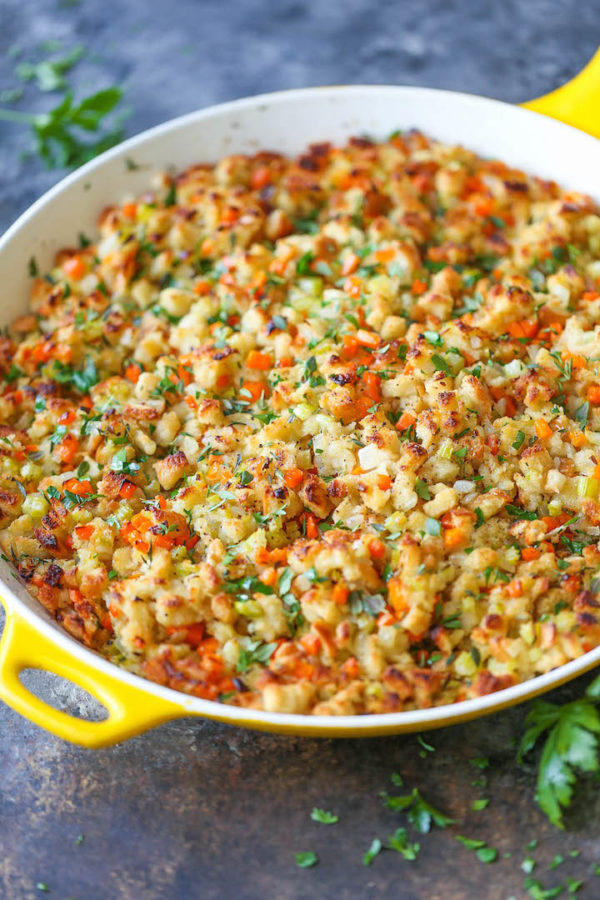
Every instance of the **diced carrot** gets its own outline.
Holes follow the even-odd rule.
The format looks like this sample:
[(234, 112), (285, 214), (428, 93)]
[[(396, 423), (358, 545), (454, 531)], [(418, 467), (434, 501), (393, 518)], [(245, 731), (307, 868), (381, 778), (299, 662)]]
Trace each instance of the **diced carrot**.
[(287, 562), (288, 552), (288, 548), (274, 548), (270, 553), (271, 562), (275, 565)]
[(130, 481), (124, 481), (121, 486), (119, 492), (119, 496), (124, 499), (130, 499), (135, 493), (137, 489), (137, 485)]
[(277, 573), (274, 567), (269, 567), (262, 572), (259, 577), (260, 581), (264, 584), (268, 586), (273, 586), (277, 580)]
[(81, 280), (86, 273), (86, 267), (84, 262), (78, 257), (73, 256), (67, 259), (63, 264), (63, 270), (68, 277), (73, 280)]
[(314, 632), (309, 632), (301, 637), (299, 640), (301, 646), (308, 655), (314, 656), (318, 653), (320, 645), (320, 638)]
[(228, 373), (221, 373), (217, 378), (217, 387), (220, 391), (224, 389), (231, 383), (231, 375)]
[(521, 597), (523, 593), (523, 589), (522, 582), (518, 579), (513, 579), (506, 585), (506, 589), (510, 597), (515, 598)]
[(365, 387), (365, 393), (374, 403), (378, 403), (382, 400), (381, 385), (381, 381), (380, 376), (372, 372), (366, 371), (362, 377), (362, 381)]
[(540, 555), (540, 551), (536, 548), (532, 547), (526, 547), (521, 550), (521, 556), (524, 561), (530, 561), (538, 559)]
[(338, 582), (333, 586), (332, 593), (332, 600), (338, 605), (342, 606), (346, 604), (348, 599), (349, 593), (349, 589), (347, 585), (343, 582)]
[(256, 403), (265, 391), (265, 386), (262, 382), (250, 381), (244, 381), (241, 386), (243, 390), (249, 392), (252, 402)]
[(231, 225), (235, 224), (238, 220), (240, 215), (240, 209), (233, 207), (226, 207), (221, 214), (221, 224)]
[(377, 262), (382, 263), (389, 263), (394, 259), (396, 252), (395, 248), (391, 247), (383, 248), (376, 251), (374, 255)]
[(549, 424), (542, 418), (538, 418), (535, 422), (534, 428), (537, 436), (540, 440), (544, 440), (552, 437), (553, 433), (551, 428)]
[(63, 486), (68, 491), (78, 496), (85, 496), (93, 493), (91, 483), (87, 480), (82, 481), (75, 478), (66, 480)]
[(198, 404), (195, 398), (187, 394), (184, 399), (184, 400), (189, 409), (194, 411), (198, 409)]
[(80, 540), (88, 540), (92, 537), (94, 530), (94, 526), (90, 524), (86, 525), (82, 525), (76, 526), (75, 531), (76, 536)]
[(394, 577), (388, 581), (388, 596), (389, 602), (397, 614), (403, 614), (408, 607), (408, 604), (403, 584), (400, 578)]
[(538, 331), (539, 323), (535, 320), (530, 320), (524, 319), (518, 322), (514, 322), (509, 325), (508, 331), (511, 336), (515, 338), (534, 338)]
[(600, 292), (592, 290), (590, 291), (585, 291), (582, 295), (582, 299), (587, 302), (592, 302), (600, 297)]
[(400, 431), (403, 431), (415, 425), (416, 423), (416, 418), (411, 414), (405, 411), (400, 417), (397, 422), (395, 428)]
[(359, 343), (356, 337), (348, 334), (343, 336), (343, 347), (344, 353), (347, 357), (351, 358), (356, 355), (359, 349)]
[(396, 618), (392, 613), (392, 612), (386, 609), (378, 615), (377, 619), (377, 623), (379, 627), (386, 627), (393, 626), (397, 622)]
[(204, 279), (203, 279), (196, 282), (193, 288), (195, 294), (199, 296), (205, 295), (209, 293), (211, 289), (211, 283)]
[(312, 540), (318, 538), (320, 533), (319, 531), (317, 518), (313, 514), (307, 513), (304, 514), (304, 519), (306, 527), (306, 537)]
[(125, 372), (125, 377), (132, 382), (135, 383), (137, 382), (142, 372), (141, 367), (137, 364), (131, 364), (126, 367)]
[(273, 365), (273, 360), (270, 355), (256, 350), (250, 350), (246, 359), (246, 366), (251, 369), (256, 370), (267, 371), (271, 369)]
[(501, 281), (502, 277), (503, 279), (503, 274), (504, 274), (502, 269), (498, 267), (492, 270), (492, 274), (493, 278), (497, 281)]
[(598, 480), (600, 480), (600, 465), (595, 465), (593, 471), (593, 477)]
[(374, 559), (381, 559), (385, 557), (386, 553), (386, 547), (384, 543), (378, 538), (371, 538), (368, 543), (368, 547), (370, 555)]
[(79, 449), (79, 441), (75, 436), (69, 433), (63, 439), (56, 447), (55, 450), (57, 456), (62, 463), (72, 463)]
[(587, 390), (587, 399), (591, 404), (596, 406), (600, 405), (600, 385), (590, 385)]
[(203, 622), (199, 622), (186, 626), (186, 634), (185, 641), (194, 648), (199, 646), (203, 641), (205, 633), (205, 626)]
[(371, 348), (378, 348), (380, 341), (379, 336), (370, 331), (363, 329), (359, 329), (356, 333), (356, 339), (360, 345)]
[(70, 424), (75, 421), (76, 415), (73, 410), (69, 410), (60, 414), (57, 421), (61, 424)]
[(392, 485), (392, 480), (389, 475), (383, 474), (379, 474), (377, 477), (377, 485), (379, 489), (383, 491), (389, 491)]
[(260, 165), (252, 173), (250, 179), (250, 185), (253, 190), (259, 190), (265, 187), (271, 183), (271, 171), (268, 166)]
[(419, 279), (415, 279), (412, 284), (411, 289), (411, 293), (415, 295), (422, 295), (427, 291), (428, 287), (427, 283)]
[(299, 468), (294, 468), (287, 471), (284, 476), (284, 483), (290, 488), (294, 490), (301, 485), (305, 474), (303, 470)]
[(504, 397), (505, 405), (505, 414), (510, 417), (514, 416), (517, 408), (515, 400), (511, 396), (507, 395)]
[(493, 197), (483, 197), (477, 201), (474, 206), (474, 212), (479, 217), (486, 217), (494, 213), (495, 201)]
[(580, 449), (586, 445), (587, 441), (585, 434), (581, 431), (569, 431), (569, 438), (572, 444), (576, 449)]
[(281, 358), (276, 365), (280, 368), (290, 368), (293, 364), (293, 358), (288, 356)]
[(350, 657), (341, 665), (341, 670), (343, 674), (350, 678), (358, 678), (360, 671), (360, 667), (358, 662), (355, 657)]
[(359, 299), (362, 293), (363, 283), (362, 279), (356, 276), (349, 276), (345, 281), (343, 285), (343, 289), (347, 294), (355, 299)]
[(461, 528), (453, 527), (444, 530), (443, 535), (445, 548), (452, 549), (458, 547), (465, 541), (465, 533)]
[(130, 203), (127, 203), (122, 206), (122, 212), (125, 217), (132, 219), (136, 217), (137, 211), (137, 205), (134, 201)]
[(360, 263), (360, 259), (358, 255), (352, 252), (347, 255), (344, 261), (340, 270), (340, 274), (343, 276), (347, 276), (355, 272), (358, 267)]

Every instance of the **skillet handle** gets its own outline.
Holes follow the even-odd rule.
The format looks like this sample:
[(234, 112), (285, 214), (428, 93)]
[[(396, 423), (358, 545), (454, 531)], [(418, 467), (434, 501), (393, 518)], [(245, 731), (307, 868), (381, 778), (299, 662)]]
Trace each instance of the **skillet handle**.
[(570, 81), (550, 93), (523, 104), (524, 107), (551, 117), (587, 132), (600, 139), (600, 48), (581, 72)]
[[(5, 603), (7, 618), (0, 644), (0, 699), (29, 720), (60, 738), (88, 748), (97, 748), (114, 744), (139, 734), (157, 725), (185, 714), (182, 706), (151, 695), (87, 664), (50, 640)], [(91, 721), (77, 718), (50, 706), (30, 692), (20, 681), (19, 674), (26, 668), (44, 669), (68, 680), (84, 689), (106, 708), (108, 715), (103, 721)]]

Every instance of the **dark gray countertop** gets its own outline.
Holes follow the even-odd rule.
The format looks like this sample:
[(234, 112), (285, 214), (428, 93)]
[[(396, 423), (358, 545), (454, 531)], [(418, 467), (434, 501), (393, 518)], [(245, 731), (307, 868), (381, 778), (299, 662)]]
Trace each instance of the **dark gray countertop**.
[[(51, 897), (81, 900), (187, 898), (401, 898), (405, 900), (505, 900), (524, 897), (522, 861), (529, 854), (539, 861), (534, 875), (549, 887), (568, 876), (585, 881), (578, 897), (599, 898), (600, 880), (589, 871), (600, 859), (600, 796), (592, 785), (580, 792), (565, 835), (550, 826), (534, 804), (534, 761), (518, 767), (514, 747), (526, 711), (518, 709), (427, 736), (436, 752), (424, 753), (414, 737), (320, 741), (262, 735), (188, 719), (172, 723), (115, 748), (91, 753), (58, 741), (0, 704), (0, 895), (10, 900), (43, 896), (35, 883), (46, 883)], [(242, 0), (221, 3), (191, 0), (0, 0), (0, 90), (16, 87), (15, 60), (5, 55), (14, 44), (23, 47), (22, 59), (31, 59), (41, 41), (59, 40), (65, 49), (82, 42), (89, 52), (71, 75), (77, 91), (86, 92), (115, 83), (124, 85), (132, 112), (127, 127), (131, 134), (176, 115), (222, 100), (277, 89), (341, 82), (405, 83), (464, 90), (517, 102), (547, 91), (574, 75), (597, 48), (600, 18), (599, 1), (545, 0), (494, 2), (344, 0), (333, 2)], [(460, 822), (460, 833), (483, 838), (511, 857), (486, 866), (454, 841), (455, 829), (436, 830), (421, 839), (421, 855), (415, 864), (387, 852), (366, 869), (360, 859), (375, 835), (384, 839), (402, 823), (402, 817), (383, 809), (378, 796), (394, 770)], [(19, 159), (29, 140), (22, 128), (1, 123), (0, 227), (5, 227), (61, 174), (44, 171), (35, 159)], [(487, 789), (471, 786), (478, 773), (468, 761), (474, 756), (490, 756)], [(73, 689), (52, 687), (43, 676), (37, 683), (68, 707), (79, 702)], [(329, 827), (310, 821), (313, 805), (336, 811), (341, 822)], [(315, 869), (297, 869), (293, 853), (313, 849), (322, 860)], [(42, 109), (49, 99), (30, 89), (20, 107)], [(554, 854), (582, 851), (551, 874), (546, 870)], [(555, 694), (561, 701), (584, 691), (585, 678)], [(471, 801), (482, 794), (493, 798), (485, 812), (470, 812)], [(531, 853), (523, 848), (535, 837), (539, 846)]]

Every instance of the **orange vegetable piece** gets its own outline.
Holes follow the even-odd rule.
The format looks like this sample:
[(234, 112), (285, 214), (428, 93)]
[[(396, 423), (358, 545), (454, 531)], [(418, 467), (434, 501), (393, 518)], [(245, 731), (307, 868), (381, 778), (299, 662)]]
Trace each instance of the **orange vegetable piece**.
[(130, 481), (124, 481), (122, 484), (119, 492), (119, 496), (124, 499), (130, 499), (135, 493), (137, 489), (137, 485)]
[(55, 448), (55, 452), (60, 461), (66, 464), (72, 463), (79, 449), (79, 440), (73, 435), (69, 433), (63, 439)]
[(582, 431), (569, 431), (569, 437), (572, 444), (576, 449), (581, 449), (587, 443), (587, 439), (585, 435)]
[(141, 367), (137, 364), (131, 364), (126, 367), (124, 374), (126, 378), (132, 382), (136, 383), (140, 376), (142, 372)]
[(371, 372), (365, 372), (363, 375), (362, 380), (365, 387), (365, 393), (374, 403), (378, 403), (382, 400), (381, 385), (381, 380), (379, 375)]
[(75, 256), (66, 260), (63, 264), (63, 270), (68, 277), (73, 280), (80, 280), (86, 273), (86, 265), (79, 257)]
[(211, 283), (208, 281), (203, 279), (195, 283), (193, 289), (195, 294), (199, 296), (205, 295), (209, 293), (211, 289)]
[(250, 381), (244, 381), (241, 387), (250, 394), (251, 401), (255, 403), (257, 402), (265, 391), (265, 386), (262, 382)]
[(294, 490), (301, 485), (305, 474), (303, 470), (299, 468), (294, 468), (287, 471), (284, 476), (284, 483), (290, 488)]
[(265, 371), (267, 371), (271, 369), (273, 365), (272, 357), (265, 353), (260, 352), (256, 350), (251, 350), (246, 359), (246, 366), (251, 369)]
[(313, 514), (307, 513), (304, 515), (304, 519), (306, 526), (306, 538), (313, 540), (318, 538), (320, 534), (318, 526), (318, 520)]
[(587, 390), (587, 399), (591, 404), (596, 406), (600, 405), (600, 385), (590, 385)]
[(356, 276), (350, 276), (344, 281), (343, 290), (348, 294), (355, 299), (359, 299), (362, 293), (363, 283), (362, 279)]
[(378, 538), (373, 538), (368, 542), (368, 547), (370, 555), (375, 559), (381, 559), (385, 557), (386, 551), (386, 547), (384, 543)]
[(416, 424), (416, 418), (411, 414), (407, 412), (403, 412), (396, 424), (396, 430), (403, 431), (407, 429)]
[(343, 345), (344, 353), (347, 357), (351, 357), (355, 356), (359, 349), (359, 343), (356, 337), (348, 334), (343, 336)]
[(250, 185), (253, 190), (259, 190), (265, 187), (271, 183), (271, 170), (266, 166), (260, 165), (252, 172), (250, 180)]
[(91, 538), (94, 531), (94, 526), (89, 524), (87, 525), (82, 525), (76, 526), (75, 531), (76, 536), (80, 540), (88, 540)]
[(514, 579), (507, 584), (506, 589), (510, 597), (515, 598), (521, 597), (523, 593), (523, 589), (522, 582), (518, 579)]
[(422, 295), (427, 291), (428, 287), (427, 283), (419, 279), (415, 279), (412, 284), (411, 289), (412, 294), (417, 295)]
[(465, 541), (465, 532), (460, 528), (454, 527), (443, 530), (444, 545), (448, 549), (453, 549), (458, 547)]
[(356, 339), (360, 345), (374, 349), (379, 346), (380, 340), (378, 336), (373, 332), (363, 329), (359, 329), (356, 333)]
[(136, 217), (137, 211), (137, 205), (134, 201), (130, 203), (127, 203), (122, 206), (122, 212), (125, 217), (132, 219)]
[(338, 605), (342, 606), (346, 604), (349, 596), (349, 589), (345, 582), (338, 582), (333, 586), (332, 593), (332, 600)]
[(532, 547), (526, 547), (521, 550), (521, 556), (524, 561), (530, 561), (538, 559), (540, 555), (540, 551), (536, 548)]
[(377, 475), (377, 485), (379, 489), (385, 491), (390, 490), (392, 484), (392, 480), (389, 475), (382, 474)]
[(346, 256), (342, 265), (340, 272), (341, 276), (347, 276), (355, 272), (359, 265), (360, 259), (357, 254), (351, 252), (351, 253)]
[[(186, 636), (185, 640), (191, 647), (198, 647), (203, 641), (205, 633), (205, 626), (203, 622), (197, 622), (199, 623), (194, 623), (186, 627)], [(207, 641), (203, 643), (207, 644)]]
[(535, 421), (535, 431), (537, 436), (540, 440), (544, 440), (550, 438), (553, 434), (552, 430), (549, 424), (542, 418), (540, 418)]

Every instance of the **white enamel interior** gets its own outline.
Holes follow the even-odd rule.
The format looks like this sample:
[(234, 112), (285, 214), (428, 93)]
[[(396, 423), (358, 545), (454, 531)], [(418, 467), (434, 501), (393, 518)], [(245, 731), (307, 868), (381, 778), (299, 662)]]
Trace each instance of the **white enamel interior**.
[[(181, 169), (193, 163), (215, 161), (226, 154), (264, 149), (296, 154), (311, 142), (328, 140), (337, 142), (357, 133), (382, 139), (395, 130), (416, 127), (445, 142), (460, 143), (488, 157), (497, 158), (535, 174), (600, 198), (600, 144), (596, 139), (553, 120), (511, 105), (476, 96), (421, 88), (385, 86), (349, 86), (306, 89), (259, 96), (217, 106), (175, 119), (129, 140), (64, 179), (26, 211), (0, 240), (0, 327), (26, 310), (29, 290), (28, 261), (34, 255), (42, 272), (51, 265), (54, 252), (63, 246), (76, 246), (79, 231), (94, 235), (97, 216), (104, 207), (145, 189), (154, 170), (165, 168)], [(146, 692), (180, 703), (182, 711), (252, 726), (322, 731), (422, 729), (489, 712), (551, 688), (600, 663), (600, 647), (554, 671), (497, 693), (444, 707), (370, 716), (314, 717), (243, 710), (183, 695), (122, 671), (68, 636), (23, 589), (1, 562), (1, 595), (41, 632), (86, 664), (141, 688)], [(130, 172), (125, 162), (132, 159), (140, 168)]]

